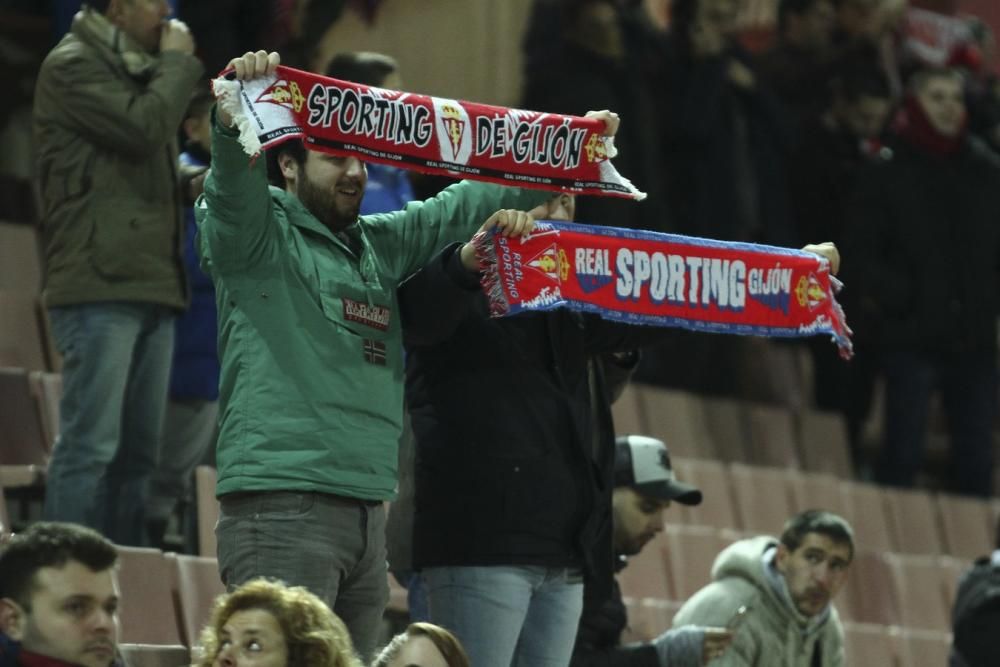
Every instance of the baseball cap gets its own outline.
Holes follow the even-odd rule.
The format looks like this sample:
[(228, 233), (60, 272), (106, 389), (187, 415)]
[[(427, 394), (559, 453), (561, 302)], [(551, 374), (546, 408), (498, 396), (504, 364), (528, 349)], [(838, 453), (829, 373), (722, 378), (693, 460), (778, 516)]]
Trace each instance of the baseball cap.
[(616, 438), (615, 479), (615, 486), (630, 486), (643, 495), (661, 499), (674, 501), (687, 505), (699, 505), (702, 501), (702, 492), (694, 486), (678, 481), (672, 469), (668, 450), (663, 442), (655, 438), (639, 435), (626, 435)]

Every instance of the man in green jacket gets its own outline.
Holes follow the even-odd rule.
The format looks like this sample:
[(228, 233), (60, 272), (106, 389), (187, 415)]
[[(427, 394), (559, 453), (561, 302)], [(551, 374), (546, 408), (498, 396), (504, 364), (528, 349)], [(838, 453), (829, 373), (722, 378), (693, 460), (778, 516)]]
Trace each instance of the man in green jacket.
[(712, 573), (713, 582), (699, 591), (686, 602), (673, 619), (675, 628), (687, 624), (726, 626), (738, 618), (745, 619), (736, 628), (730, 649), (710, 664), (719, 666), (760, 667), (840, 667), (844, 666), (843, 629), (832, 600), (844, 585), (854, 553), (853, 530), (843, 518), (826, 511), (808, 509), (786, 521), (780, 540), (764, 536), (739, 541), (725, 549), (715, 561)]
[[(363, 659), (370, 657), (387, 597), (384, 501), (392, 499), (396, 486), (397, 444), (402, 422), (402, 346), (396, 287), (448, 243), (469, 238), (489, 216), (501, 209), (531, 209), (552, 194), (463, 181), (425, 202), (412, 202), (401, 212), (357, 217), (367, 178), (364, 164), (357, 159), (312, 152), (293, 140), (271, 150), (279, 187), (268, 188), (265, 160), (250, 161), (238, 144), (229, 114), (217, 107), (213, 131), (213, 165), (197, 213), (203, 266), (216, 283), (222, 368), (220, 383), (220, 432), (217, 455), (221, 512), (217, 530), (220, 571), (229, 588), (257, 576), (275, 577), (316, 592), (344, 620)], [(273, 73), (280, 58), (262, 51), (233, 60), (237, 78), (247, 80)], [(527, 228), (528, 216), (511, 210), (495, 218), (507, 233), (520, 234)], [(617, 129), (617, 116), (602, 111), (610, 135)]]
[(140, 545), (146, 541), (144, 512), (150, 476), (156, 466), (173, 346), (173, 319), (186, 306), (187, 293), (181, 255), (182, 231), (175, 136), (195, 84), (203, 70), (187, 28), (178, 21), (165, 21), (170, 9), (164, 0), (89, 0), (74, 20), (70, 32), (46, 57), (37, 80), (33, 117), (46, 261), (44, 296), (57, 346), (63, 357), (60, 433), (47, 474), (45, 512), (46, 519), (87, 524), (119, 544)]

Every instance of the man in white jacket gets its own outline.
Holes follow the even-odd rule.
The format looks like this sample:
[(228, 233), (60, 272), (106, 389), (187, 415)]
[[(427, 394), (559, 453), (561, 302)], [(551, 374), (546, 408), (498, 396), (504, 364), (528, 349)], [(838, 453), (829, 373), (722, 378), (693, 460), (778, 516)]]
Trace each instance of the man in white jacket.
[(736, 631), (731, 648), (712, 665), (767, 667), (839, 667), (844, 664), (843, 631), (838, 615), (831, 602), (845, 583), (854, 553), (853, 530), (843, 518), (826, 511), (810, 510), (792, 517), (786, 524), (780, 539), (763, 536), (740, 541), (725, 549), (717, 558), (712, 571), (713, 582), (694, 595), (675, 616), (674, 627), (687, 624), (725, 626), (739, 614), (744, 620)]

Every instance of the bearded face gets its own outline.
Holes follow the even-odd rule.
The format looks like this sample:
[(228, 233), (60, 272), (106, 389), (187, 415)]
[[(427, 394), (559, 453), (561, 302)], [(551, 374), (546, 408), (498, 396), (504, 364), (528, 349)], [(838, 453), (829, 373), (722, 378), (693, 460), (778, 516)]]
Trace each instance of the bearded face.
[(296, 182), (296, 194), (301, 202), (317, 219), (334, 232), (340, 231), (352, 224), (357, 220), (367, 181), (367, 172), (363, 163), (354, 157), (340, 157), (308, 150), (305, 162), (298, 171)]

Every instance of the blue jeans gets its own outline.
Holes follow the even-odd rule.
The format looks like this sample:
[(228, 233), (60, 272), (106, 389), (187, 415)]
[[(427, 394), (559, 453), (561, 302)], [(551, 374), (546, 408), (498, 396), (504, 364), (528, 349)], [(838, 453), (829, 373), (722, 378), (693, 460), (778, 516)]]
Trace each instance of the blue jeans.
[(532, 566), (453, 566), (426, 568), (421, 573), (427, 586), (432, 622), (450, 629), (462, 643), (475, 667), (566, 667), (570, 662), (583, 603), (583, 582), (578, 570)]
[(174, 311), (164, 306), (142, 303), (102, 302), (48, 309), (54, 336), (63, 360), (63, 395), (60, 405), (60, 431), (49, 466), (44, 511), (45, 519), (81, 523), (95, 528), (118, 544), (140, 546), (146, 543), (145, 510), (150, 478), (157, 464), (160, 436), (167, 397), (174, 331)]

